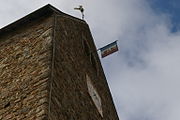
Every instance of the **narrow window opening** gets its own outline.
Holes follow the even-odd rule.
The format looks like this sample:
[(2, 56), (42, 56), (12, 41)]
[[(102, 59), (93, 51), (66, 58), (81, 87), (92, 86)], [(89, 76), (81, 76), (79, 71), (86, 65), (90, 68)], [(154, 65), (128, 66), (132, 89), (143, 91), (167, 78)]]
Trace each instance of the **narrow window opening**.
[(93, 84), (89, 76), (88, 75), (87, 73), (86, 76), (87, 84), (88, 92), (93, 102), (101, 116), (102, 118), (103, 116), (103, 112), (101, 98)]
[(92, 51), (91, 50), (86, 40), (83, 40), (83, 48), (85, 53), (88, 57), (88, 59), (89, 59), (93, 69), (94, 69), (97, 74), (98, 74), (98, 71), (97, 62), (94, 55), (95, 54), (93, 53), (97, 51)]
[(90, 55), (90, 51), (89, 46), (84, 39), (83, 44), (85, 53), (88, 57)]
[(93, 67), (96, 71), (97, 73), (97, 66), (95, 58), (93, 54), (91, 53), (90, 57), (90, 61)]

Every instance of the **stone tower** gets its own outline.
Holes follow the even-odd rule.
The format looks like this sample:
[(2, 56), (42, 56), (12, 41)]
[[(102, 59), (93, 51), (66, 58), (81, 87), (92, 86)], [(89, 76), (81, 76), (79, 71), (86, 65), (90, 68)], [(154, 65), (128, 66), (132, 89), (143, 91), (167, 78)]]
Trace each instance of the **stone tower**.
[(111, 96), (98, 56), (96, 52), (96, 48), (94, 44), (93, 39), (88, 26), (86, 22), (77, 18), (73, 17), (62, 12), (50, 5), (47, 5), (42, 8), (5, 27), (0, 30), (0, 120), (118, 120), (118, 118)]

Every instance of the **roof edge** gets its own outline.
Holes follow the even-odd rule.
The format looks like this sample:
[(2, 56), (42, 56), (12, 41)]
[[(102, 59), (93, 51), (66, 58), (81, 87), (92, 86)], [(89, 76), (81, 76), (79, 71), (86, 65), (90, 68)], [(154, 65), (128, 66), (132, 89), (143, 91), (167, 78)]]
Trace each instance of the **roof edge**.
[(42, 7), (27, 15), (12, 23), (11, 23), (8, 25), (0, 29), (0, 36), (4, 34), (5, 33), (11, 32), (12, 31), (20, 26), (22, 26), (24, 24), (28, 23), (44, 16), (52, 15), (54, 13), (68, 16), (78, 20), (82, 21), (86, 23), (85, 21), (80, 19), (67, 14), (62, 12), (61, 11), (50, 4), (45, 5), (44, 7)]

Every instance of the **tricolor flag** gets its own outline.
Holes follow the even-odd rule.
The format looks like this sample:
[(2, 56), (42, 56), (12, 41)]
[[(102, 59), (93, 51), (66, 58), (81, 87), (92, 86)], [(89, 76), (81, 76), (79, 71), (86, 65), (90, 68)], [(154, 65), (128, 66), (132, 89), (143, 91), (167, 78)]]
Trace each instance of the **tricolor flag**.
[(117, 51), (118, 51), (117, 41), (114, 42), (109, 44), (101, 48), (100, 49), (102, 58), (103, 58)]

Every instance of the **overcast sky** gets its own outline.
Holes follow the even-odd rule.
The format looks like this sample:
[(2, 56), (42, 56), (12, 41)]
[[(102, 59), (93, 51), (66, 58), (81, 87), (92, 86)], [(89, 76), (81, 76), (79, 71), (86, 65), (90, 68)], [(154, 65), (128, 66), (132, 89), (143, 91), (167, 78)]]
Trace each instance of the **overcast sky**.
[(0, 0), (0, 27), (2, 27), (45, 5), (45, 4), (50, 3), (64, 12), (77, 17), (81, 17), (79, 12), (73, 10), (73, 8), (81, 4), (85, 6), (85, 18), (91, 29), (97, 48), (101, 47), (118, 39), (119, 51), (101, 60), (113, 97), (120, 120), (180, 120), (180, 64), (180, 8), (180, 1), (176, 0), (48, 0)]

